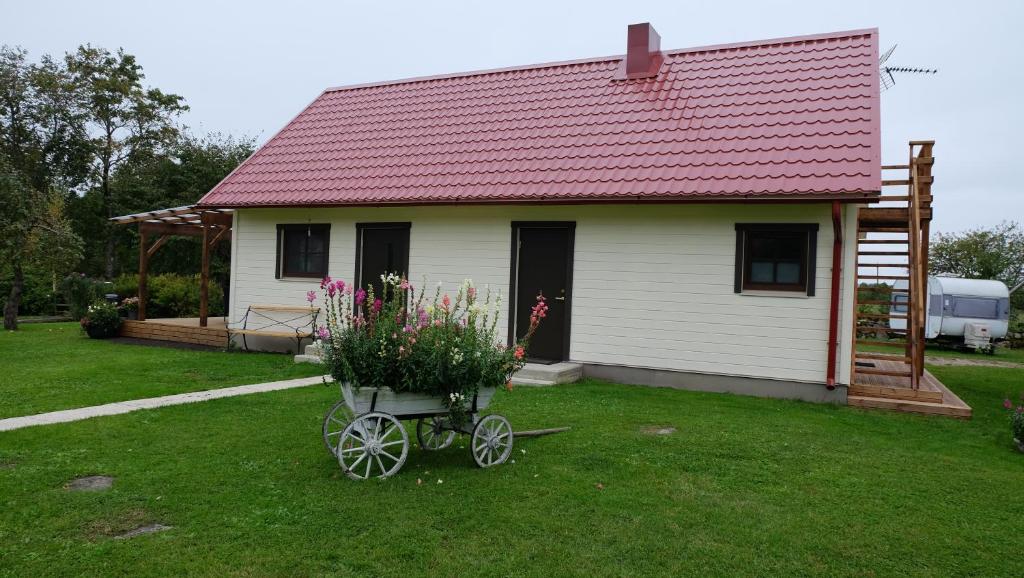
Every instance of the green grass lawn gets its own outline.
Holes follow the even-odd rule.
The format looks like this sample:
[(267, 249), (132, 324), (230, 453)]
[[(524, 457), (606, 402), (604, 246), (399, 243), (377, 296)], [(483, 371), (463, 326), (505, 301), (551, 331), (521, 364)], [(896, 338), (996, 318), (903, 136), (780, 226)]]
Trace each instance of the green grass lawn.
[[(0, 575), (200, 575), (204, 576), (415, 575), (463, 576), (820, 575), (1019, 576), (1024, 502), (1024, 456), (1014, 450), (999, 402), (1006, 391), (1024, 389), (1024, 369), (937, 367), (932, 371), (975, 408), (975, 420), (963, 421), (767, 399), (585, 382), (568, 386), (500, 392), (492, 409), (507, 415), (517, 429), (570, 425), (572, 432), (516, 442), (513, 462), (486, 471), (474, 467), (463, 440), (435, 455), (413, 448), (402, 472), (385, 481), (353, 482), (343, 475), (320, 441), (320, 419), (339, 394), (334, 386), (317, 386), (0, 433)], [(97, 474), (116, 476), (113, 490), (71, 494), (63, 486), (72, 477)], [(173, 526), (169, 531), (122, 541), (110, 537), (138, 525), (153, 522)], [(644, 433), (649, 426), (673, 426), (677, 431), (664, 437)], [(41, 389), (50, 383), (34, 369), (24, 370)]]
[(18, 331), (0, 331), (0, 418), (11, 417), (120, 401), (320, 374), (318, 367), (308, 364), (295, 364), (291, 356), (286, 355), (212, 351), (195, 351), (118, 343), (87, 338), (76, 323), (23, 324)]

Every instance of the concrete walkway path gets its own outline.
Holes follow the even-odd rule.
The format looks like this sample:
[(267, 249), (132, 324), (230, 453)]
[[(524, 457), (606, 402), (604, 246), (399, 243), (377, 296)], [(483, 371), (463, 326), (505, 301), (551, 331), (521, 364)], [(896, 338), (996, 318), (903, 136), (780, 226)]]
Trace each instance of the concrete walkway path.
[(33, 426), (71, 422), (95, 417), (122, 414), (140, 410), (198, 402), (214, 399), (302, 387), (323, 383), (323, 378), (318, 376), (280, 381), (237, 386), (232, 387), (111, 403), (102, 405), (51, 412), (27, 416), (0, 419), (0, 431), (8, 431)]

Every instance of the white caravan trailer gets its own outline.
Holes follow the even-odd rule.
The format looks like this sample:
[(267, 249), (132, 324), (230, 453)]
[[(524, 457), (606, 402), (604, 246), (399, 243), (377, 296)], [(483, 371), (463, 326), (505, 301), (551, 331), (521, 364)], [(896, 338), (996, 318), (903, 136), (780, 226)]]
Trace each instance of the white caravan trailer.
[[(1009, 314), (1009, 289), (1001, 281), (939, 277), (929, 277), (925, 338), (954, 345), (990, 351), (992, 347), (992, 340), (1005, 337), (1008, 330)], [(903, 294), (893, 294), (891, 312), (906, 314), (907, 310), (907, 296)], [(890, 328), (897, 330), (906, 330), (906, 319), (890, 319)], [(896, 282), (895, 289), (907, 289), (907, 282)]]

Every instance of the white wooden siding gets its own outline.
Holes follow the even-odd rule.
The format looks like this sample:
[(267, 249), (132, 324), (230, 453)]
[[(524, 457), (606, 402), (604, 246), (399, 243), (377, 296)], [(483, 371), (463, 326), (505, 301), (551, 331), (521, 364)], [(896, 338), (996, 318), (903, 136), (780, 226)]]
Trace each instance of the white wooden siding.
[[(410, 237), (410, 279), (414, 284), (442, 282), (450, 292), (465, 278), (472, 278), (478, 288), (499, 289), (505, 301), (500, 326), (504, 336), (509, 284), (511, 220), (576, 221), (570, 357), (574, 361), (815, 382), (824, 382), (827, 354), (832, 228), (829, 205), (608, 205), (533, 207), (495, 206), (325, 209), (242, 209), (235, 233), (232, 318), (236, 323), (250, 303), (303, 303), (306, 291), (317, 288), (317, 281), (274, 279), (277, 223), (331, 223), (329, 272), (334, 278), (353, 279), (356, 222), (410, 221)], [(736, 222), (818, 222), (814, 297), (733, 293)], [(840, 359), (848, 364), (849, 330), (844, 318)], [(847, 260), (856, 254), (847, 250)]]

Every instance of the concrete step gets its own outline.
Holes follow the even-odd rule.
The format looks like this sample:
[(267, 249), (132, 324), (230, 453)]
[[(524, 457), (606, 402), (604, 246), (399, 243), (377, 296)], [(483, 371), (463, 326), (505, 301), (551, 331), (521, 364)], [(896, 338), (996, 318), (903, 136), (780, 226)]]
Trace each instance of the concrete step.
[(571, 383), (579, 380), (582, 376), (582, 365), (578, 363), (561, 362), (548, 365), (533, 363), (527, 363), (513, 378), (513, 384), (516, 384), (516, 378), (523, 380), (525, 385), (550, 385), (564, 383)]
[(295, 355), (294, 358), (295, 363), (311, 363), (318, 364), (322, 362), (321, 355), (321, 350), (318, 344), (314, 343), (305, 346), (304, 350), (304, 354)]
[(535, 379), (525, 378), (514, 375), (511, 381), (514, 386), (540, 387), (556, 385), (558, 384), (554, 381)]

